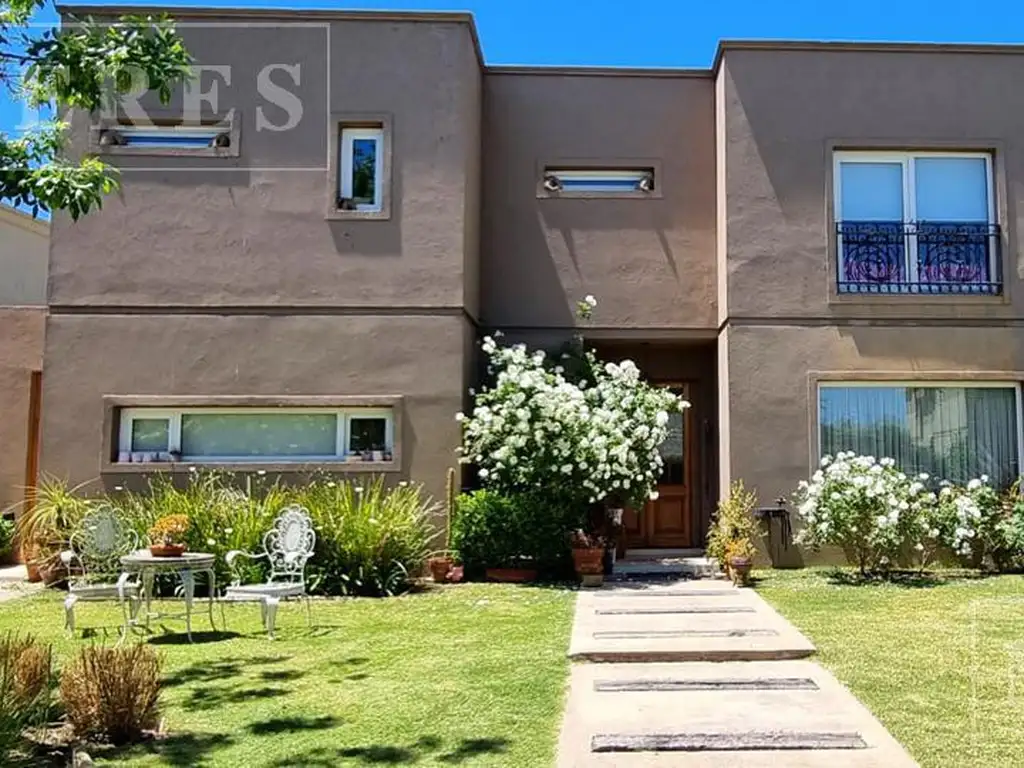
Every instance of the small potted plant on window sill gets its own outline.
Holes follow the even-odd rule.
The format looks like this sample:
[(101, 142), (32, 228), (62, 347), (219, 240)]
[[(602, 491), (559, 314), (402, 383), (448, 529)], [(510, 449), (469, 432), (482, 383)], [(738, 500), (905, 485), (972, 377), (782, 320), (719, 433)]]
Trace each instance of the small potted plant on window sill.
[(743, 587), (749, 585), (750, 575), (756, 550), (750, 539), (746, 537), (738, 537), (728, 542), (726, 546), (726, 560), (733, 583), (737, 586)]
[(575, 569), (584, 586), (600, 586), (603, 582), (604, 575), (605, 541), (601, 536), (587, 533), (581, 529), (577, 529), (570, 534), (570, 544)]
[(185, 538), (190, 526), (190, 521), (187, 515), (179, 514), (174, 514), (159, 518), (148, 532), (151, 541), (149, 549), (152, 556), (157, 557), (180, 557), (187, 549)]

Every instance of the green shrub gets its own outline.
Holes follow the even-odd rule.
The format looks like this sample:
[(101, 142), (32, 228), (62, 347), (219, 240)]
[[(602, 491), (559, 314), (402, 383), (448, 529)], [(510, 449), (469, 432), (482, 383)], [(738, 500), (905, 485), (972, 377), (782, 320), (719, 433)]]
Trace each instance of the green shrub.
[(581, 526), (580, 514), (572, 506), (535, 495), (507, 496), (492, 490), (478, 490), (459, 497), (452, 526), (452, 547), (470, 576), (479, 576), (486, 567), (521, 567), (528, 563), (549, 576), (559, 576), (571, 571), (571, 553), (568, 542), (568, 532)]
[(735, 555), (741, 545), (734, 542), (745, 542), (752, 544), (757, 532), (756, 524), (752, 515), (756, 501), (756, 496), (753, 492), (746, 490), (742, 480), (735, 480), (730, 487), (729, 496), (720, 502), (707, 534), (707, 555), (717, 561), (720, 567), (724, 569), (727, 565), (729, 546), (733, 544)]
[(352, 595), (392, 595), (407, 588), (411, 578), (418, 572), (431, 548), (434, 532), (431, 519), (440, 516), (440, 506), (424, 496), (421, 487), (403, 482), (392, 488), (386, 487), (383, 477), (378, 476), (365, 482), (319, 479), (295, 491), (290, 499), (310, 511), (317, 537), (316, 552), (307, 566), (311, 589), (316, 592)]
[(14, 546), (15, 524), (13, 519), (4, 516), (0, 516), (0, 563), (10, 562), (13, 552)]
[[(263, 537), (272, 525), (277, 513), (289, 503), (285, 490), (276, 484), (260, 484), (254, 489), (251, 482), (246, 490), (239, 489), (226, 474), (215, 472), (190, 472), (184, 487), (177, 487), (170, 476), (159, 474), (151, 481), (145, 493), (126, 493), (111, 499), (111, 503), (123, 510), (129, 517), (144, 547), (149, 543), (148, 530), (160, 518), (172, 515), (187, 515), (191, 523), (184, 540), (190, 550), (216, 554), (216, 572), (218, 583), (222, 585), (231, 580), (232, 574), (225, 561), (225, 555), (232, 550), (255, 552), (261, 551)], [(243, 558), (236, 562), (242, 577), (249, 582), (266, 578), (266, 562), (261, 560), (250, 561)]]
[(60, 691), (68, 720), (79, 737), (103, 738), (114, 744), (125, 744), (139, 740), (145, 731), (153, 729), (158, 725), (160, 686), (160, 658), (149, 645), (136, 644), (117, 648), (91, 647), (83, 648), (77, 657), (67, 664), (61, 674)]
[(52, 703), (53, 680), (50, 647), (37, 644), (32, 636), (21, 637), (13, 633), (8, 633), (0, 639), (0, 759), (4, 757), (20, 743), (23, 731), (27, 728), (41, 725), (48, 721)]

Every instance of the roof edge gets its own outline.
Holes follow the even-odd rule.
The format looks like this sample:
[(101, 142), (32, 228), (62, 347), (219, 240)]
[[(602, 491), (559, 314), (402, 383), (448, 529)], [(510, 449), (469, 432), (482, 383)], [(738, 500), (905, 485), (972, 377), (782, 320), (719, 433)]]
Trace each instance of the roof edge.
[(518, 75), (636, 77), (673, 78), (708, 78), (713, 76), (712, 70), (697, 68), (591, 66), (542, 65), (494, 65), (485, 67), (485, 73), (489, 75)]
[(468, 26), (480, 69), (486, 68), (482, 48), (473, 13), (466, 11), (391, 11), (385, 10), (276, 8), (247, 8), (235, 6), (216, 7), (210, 6), (189, 7), (185, 6), (111, 5), (80, 5), (56, 3), (55, 8), (60, 15), (96, 15), (167, 14), (176, 18), (204, 18), (234, 16), (270, 20), (278, 19), (300, 21), (356, 20), (389, 22), (404, 21), (464, 24)]
[(13, 207), (3, 202), (0, 206), (0, 221), (7, 223), (43, 237), (49, 237), (50, 231), (50, 224), (48, 220), (36, 218), (30, 214)]
[(719, 41), (710, 71), (716, 76), (727, 52), (731, 50), (766, 51), (810, 51), (833, 52), (839, 51), (864, 52), (914, 53), (963, 53), (986, 54), (1024, 54), (1024, 44), (990, 43), (901, 42), (895, 41), (831, 41), (767, 39), (762, 40), (744, 39), (724, 39)]

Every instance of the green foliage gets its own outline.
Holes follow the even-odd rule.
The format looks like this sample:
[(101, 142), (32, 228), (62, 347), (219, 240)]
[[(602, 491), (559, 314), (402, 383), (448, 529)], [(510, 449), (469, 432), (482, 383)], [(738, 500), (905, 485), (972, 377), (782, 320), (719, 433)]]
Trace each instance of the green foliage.
[(23, 731), (27, 728), (44, 724), (48, 719), (52, 705), (53, 684), (50, 646), (38, 644), (32, 636), (20, 636), (16, 633), (8, 631), (0, 640), (0, 761), (21, 742)]
[(479, 490), (459, 496), (455, 518), (452, 523), (452, 546), (470, 576), (478, 576), (485, 568), (529, 566), (551, 575), (571, 573), (571, 556), (568, 533), (584, 524), (576, 506), (558, 503), (539, 494), (509, 496), (490, 490)]
[[(14, 83), (10, 72), (0, 67), (0, 80), (14, 96), (33, 106), (53, 103), (89, 112), (112, 105), (115, 95), (141, 90), (154, 91), (163, 104), (169, 101), (174, 87), (190, 79), (192, 58), (167, 16), (124, 16), (115, 23), (101, 23), (88, 18), (69, 18), (59, 32), (50, 28), (37, 35), (28, 25), (33, 12), (46, 4), (38, 0), (5, 0), (0, 6), (0, 60), (27, 65), (23, 80)], [(95, 207), (101, 207), (103, 197), (118, 187), (115, 170), (91, 156), (75, 161), (64, 154), (66, 124), (57, 122), (40, 126), (17, 139), (0, 132), (0, 199), (34, 210), (64, 210), (75, 220)]]
[(13, 553), (15, 530), (15, 524), (12, 518), (0, 516), (0, 563), (9, 562)]
[(746, 489), (742, 480), (736, 480), (731, 485), (728, 497), (720, 502), (715, 517), (710, 525), (707, 537), (707, 555), (715, 559), (723, 569), (731, 553), (739, 556), (740, 550), (750, 553), (753, 548), (753, 539), (757, 532), (756, 525), (752, 514), (756, 501), (755, 493)]
[(310, 512), (317, 537), (316, 552), (307, 566), (312, 590), (332, 594), (359, 595), (392, 595), (407, 588), (411, 577), (419, 570), (429, 551), (432, 537), (432, 519), (439, 515), (442, 508), (423, 494), (421, 486), (403, 482), (392, 488), (386, 487), (383, 477), (378, 476), (365, 483), (319, 479), (297, 490), (291, 498)]
[[(224, 559), (230, 550), (259, 551), (264, 534), (270, 529), (277, 514), (288, 502), (284, 489), (276, 484), (249, 484), (247, 491), (237, 487), (228, 474), (214, 472), (190, 472), (184, 486), (178, 487), (170, 475), (156, 474), (145, 493), (125, 493), (112, 499), (111, 504), (124, 510), (142, 541), (148, 541), (148, 530), (161, 518), (176, 515), (186, 515), (190, 522), (184, 542), (190, 550), (216, 554), (216, 574), (219, 585), (228, 583), (233, 576)], [(250, 561), (242, 557), (236, 564), (240, 577), (247, 581), (260, 581), (266, 578), (265, 561)]]
[(87, 514), (95, 508), (95, 502), (82, 495), (84, 484), (70, 487), (66, 481), (51, 475), (43, 475), (36, 489), (34, 503), (17, 517), (16, 532), (18, 539), (26, 545), (34, 561), (41, 562), (53, 557), (68, 545), (70, 534)]
[(69, 721), (79, 737), (102, 738), (119, 745), (138, 741), (146, 730), (154, 729), (158, 725), (160, 689), (160, 660), (153, 648), (145, 644), (134, 644), (118, 648), (86, 647), (62, 671), (60, 682), (61, 697)]

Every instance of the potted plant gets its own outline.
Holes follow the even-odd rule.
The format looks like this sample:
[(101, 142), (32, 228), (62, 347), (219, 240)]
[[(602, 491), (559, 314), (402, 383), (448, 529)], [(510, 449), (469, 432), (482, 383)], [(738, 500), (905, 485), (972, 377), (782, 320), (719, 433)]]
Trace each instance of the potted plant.
[(190, 526), (190, 521), (187, 515), (181, 514), (173, 514), (164, 516), (158, 519), (148, 532), (151, 543), (149, 549), (151, 554), (155, 557), (179, 557), (186, 551), (187, 546), (184, 540)]
[(750, 545), (757, 532), (753, 511), (756, 500), (755, 494), (747, 490), (741, 480), (735, 480), (730, 487), (728, 496), (720, 502), (715, 516), (708, 530), (706, 551), (708, 556), (716, 561), (722, 570), (728, 572), (730, 568), (728, 549), (733, 542), (744, 540)]
[(581, 529), (577, 529), (570, 534), (570, 544), (575, 570), (585, 586), (600, 586), (603, 582), (604, 572), (605, 540), (599, 536), (587, 533)]
[(749, 585), (749, 578), (756, 550), (750, 539), (746, 537), (740, 537), (732, 540), (726, 545), (726, 558), (733, 583), (737, 586), (742, 587)]
[[(446, 477), (445, 530), (445, 549), (428, 556), (427, 564), (435, 583), (444, 583), (451, 580), (449, 576), (455, 566), (455, 561), (451, 549), (451, 526), (453, 517), (455, 501), (456, 469), (449, 466)], [(458, 580), (461, 581), (461, 574)]]
[(93, 502), (79, 494), (84, 484), (71, 487), (63, 480), (50, 476), (43, 476), (37, 487), (31, 492), (26, 507), (15, 517), (16, 536), (22, 559), (25, 563), (30, 581), (37, 582), (41, 580), (47, 585), (55, 584), (66, 576), (67, 570), (60, 561), (59, 553), (67, 547), (71, 532), (93, 507)]

